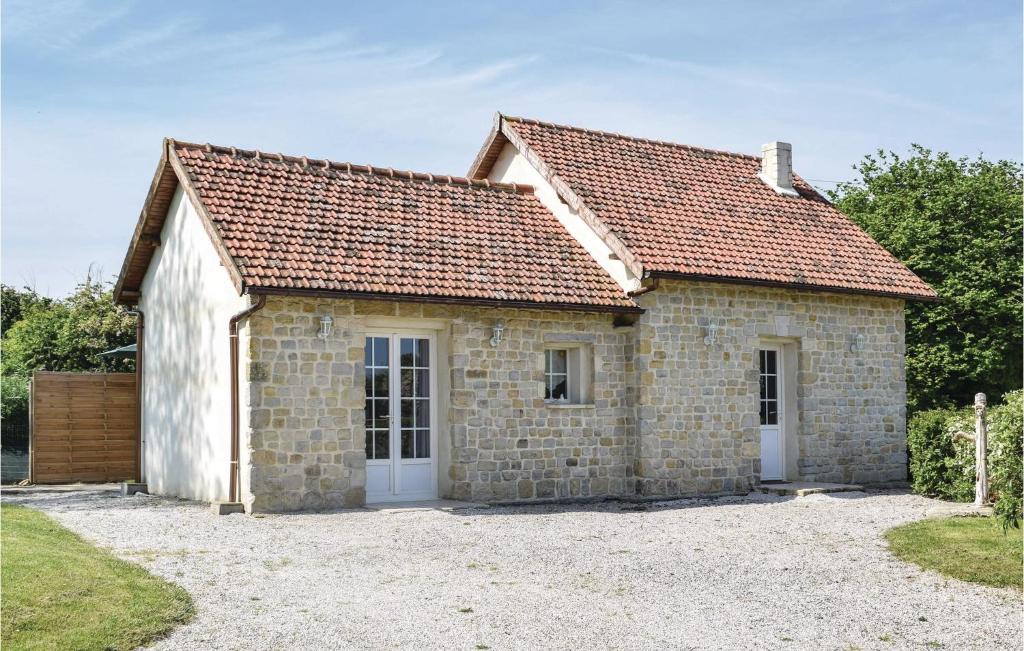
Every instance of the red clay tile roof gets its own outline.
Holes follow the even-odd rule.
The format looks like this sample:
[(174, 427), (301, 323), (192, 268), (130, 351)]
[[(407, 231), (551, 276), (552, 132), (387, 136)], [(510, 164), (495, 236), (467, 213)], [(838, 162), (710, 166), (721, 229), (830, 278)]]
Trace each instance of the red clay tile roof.
[(639, 309), (537, 199), (529, 186), (502, 185), (447, 177), (170, 141), (171, 146), (223, 245), (239, 272), (246, 291), (287, 290), (395, 295), (489, 302), (508, 302), (627, 311)]
[[(505, 116), (498, 127), (515, 140), (516, 136), (547, 165), (549, 173), (563, 182), (625, 245), (647, 272), (727, 280), (792, 285), (930, 299), (936, 292), (796, 175), (793, 183), (800, 197), (782, 197), (758, 178), (761, 158)], [(496, 154), (496, 146), (483, 150), (471, 174), (477, 177), (485, 176)], [(498, 146), (508, 141), (498, 137)]]

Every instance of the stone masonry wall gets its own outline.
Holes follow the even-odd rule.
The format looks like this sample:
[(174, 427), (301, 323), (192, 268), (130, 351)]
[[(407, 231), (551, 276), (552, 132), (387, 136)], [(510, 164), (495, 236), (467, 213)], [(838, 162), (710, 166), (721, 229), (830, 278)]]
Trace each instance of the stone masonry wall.
[[(631, 370), (632, 327), (612, 327), (613, 315), (351, 300), (322, 300), (269, 297), (266, 306), (249, 320), (248, 354), (249, 402), (247, 408), (250, 479), (246, 498), (252, 511), (284, 511), (355, 506), (365, 502), (366, 469), (364, 417), (363, 348), (368, 320), (380, 317), (404, 319), (444, 319), (448, 326), (437, 335), (447, 339), (448, 357), (438, 360), (439, 373), (448, 373), (450, 393), (440, 429), (447, 433), (449, 466), (437, 468), (447, 475), (448, 497), (478, 501), (622, 494), (631, 491), (632, 416), (627, 378)], [(586, 346), (593, 359), (592, 400), (584, 406), (549, 406), (544, 403), (544, 342)], [(335, 331), (324, 341), (315, 336), (322, 314), (332, 315)], [(493, 325), (500, 319), (506, 325), (500, 345), (489, 345)]]
[[(614, 327), (612, 315), (352, 300), (323, 300), (273, 297), (248, 323), (243, 445), (248, 445), (248, 484), (242, 494), (252, 511), (283, 511), (357, 506), (364, 503), (366, 481), (363, 349), (368, 319), (434, 319), (446, 353), (437, 366), (449, 384), (440, 424), (442, 497), (484, 501), (617, 495), (680, 495), (746, 491), (757, 483), (760, 470), (757, 351), (765, 337), (796, 347), (798, 479), (845, 482), (904, 480), (906, 455), (903, 303), (898, 300), (721, 284), (663, 281), (660, 289), (638, 297), (646, 311), (632, 327)], [(585, 406), (554, 406), (544, 403), (544, 347), (560, 343), (583, 345), (593, 363), (592, 398)], [(332, 315), (335, 331), (324, 341), (316, 336), (320, 315)], [(491, 329), (499, 319), (506, 325), (499, 346), (490, 346)], [(710, 322), (719, 328), (718, 341), (709, 347), (703, 340)], [(849, 347), (859, 333), (863, 347), (855, 353)]]
[[(363, 407), (363, 335), (346, 326), (353, 313), (353, 301), (318, 300), (269, 297), (265, 307), (248, 320), (248, 433), (242, 432), (242, 445), (249, 444), (249, 487), (243, 486), (243, 497), (251, 511), (287, 511), (358, 506), (365, 502), (365, 463)], [(325, 340), (316, 337), (322, 314), (330, 314), (337, 324), (331, 337)]]
[[(491, 501), (619, 495), (630, 493), (633, 408), (629, 400), (629, 379), (633, 331), (630, 327), (614, 328), (612, 315), (548, 311), (487, 310), (470, 308), (456, 310), (451, 335), (450, 361), (452, 384), (450, 417), (453, 455), (450, 471), (452, 498)], [(592, 401), (584, 406), (552, 406), (544, 402), (544, 345), (583, 344), (593, 361)], [(505, 324), (502, 340), (495, 348), (489, 344), (493, 324), (500, 319)]]
[[(797, 348), (798, 479), (807, 481), (876, 482), (906, 479), (904, 340), (903, 302), (899, 300), (723, 284), (663, 281), (660, 288), (639, 298), (646, 311), (637, 325), (635, 365), (638, 378), (636, 488), (639, 494), (674, 495), (745, 491), (757, 482), (760, 471), (760, 440), (758, 414), (758, 360), (756, 353), (765, 337), (787, 342)], [(718, 327), (718, 342), (709, 346), (704, 341), (710, 323)], [(849, 347), (859, 333), (863, 338), (862, 350), (853, 353)]]

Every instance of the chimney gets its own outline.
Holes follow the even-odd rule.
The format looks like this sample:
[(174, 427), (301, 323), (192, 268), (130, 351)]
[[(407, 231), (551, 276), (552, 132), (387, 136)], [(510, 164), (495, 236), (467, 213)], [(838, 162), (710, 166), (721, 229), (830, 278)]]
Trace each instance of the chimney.
[(787, 196), (799, 196), (792, 186), (792, 144), (783, 142), (775, 141), (762, 145), (762, 163), (759, 178), (778, 193)]

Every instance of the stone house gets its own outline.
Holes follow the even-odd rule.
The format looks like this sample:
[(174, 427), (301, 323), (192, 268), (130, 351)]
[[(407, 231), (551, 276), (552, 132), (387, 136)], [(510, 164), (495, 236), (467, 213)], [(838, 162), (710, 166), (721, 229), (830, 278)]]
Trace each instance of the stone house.
[(935, 298), (935, 292), (792, 172), (790, 145), (772, 142), (756, 157), (498, 115), (466, 179), (167, 140), (115, 290), (116, 301), (136, 307), (143, 319), (141, 459), (150, 492), (204, 500), (242, 502), (248, 511), (289, 511), (441, 497), (494, 502), (531, 499), (741, 493), (766, 480), (881, 482), (905, 479), (904, 303)]

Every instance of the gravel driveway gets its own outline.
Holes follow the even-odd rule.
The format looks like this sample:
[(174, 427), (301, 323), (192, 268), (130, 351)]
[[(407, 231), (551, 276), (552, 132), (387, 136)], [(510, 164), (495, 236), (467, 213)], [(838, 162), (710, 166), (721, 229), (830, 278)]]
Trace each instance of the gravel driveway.
[(921, 518), (934, 501), (898, 493), (851, 493), (790, 498), (762, 496), (669, 502), (642, 506), (621, 503), (456, 510), (362, 510), (325, 514), (217, 517), (201, 504), (142, 496), (121, 499), (106, 491), (6, 494), (3, 499), (40, 508), (70, 528), (188, 589), (197, 604), (198, 618), (155, 646), (160, 649), (429, 648), (447, 649), (576, 648), (654, 649), (677, 648), (781, 649), (1022, 648), (1021, 599), (1014, 591), (976, 586), (917, 569), (892, 558), (879, 534), (891, 526)]

